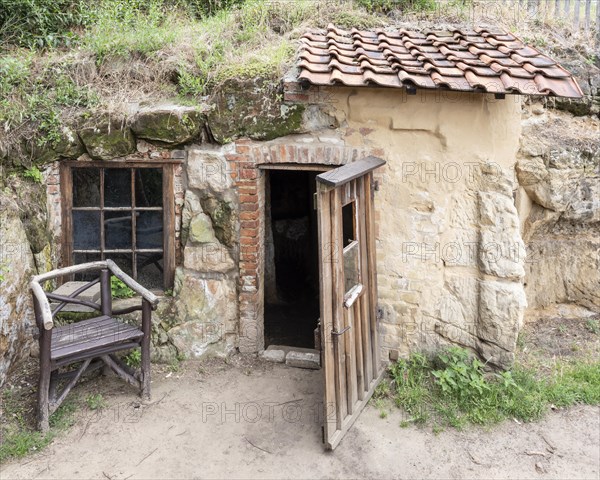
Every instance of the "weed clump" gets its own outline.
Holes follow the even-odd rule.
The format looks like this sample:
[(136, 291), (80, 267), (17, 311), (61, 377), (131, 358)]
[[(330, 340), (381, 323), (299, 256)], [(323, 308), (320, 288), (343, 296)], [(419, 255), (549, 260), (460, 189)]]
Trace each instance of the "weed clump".
[(451, 347), (433, 356), (428, 356), (421, 353), (414, 353), (407, 359), (401, 359), (389, 367), (390, 380), (386, 389), (380, 388), (376, 393), (377, 400), (384, 397), (392, 398), (397, 406), (409, 415), (403, 422), (403, 426), (413, 423), (420, 424), (431, 424), (436, 431), (448, 427), (462, 428), (468, 424), (491, 425), (511, 417), (524, 422), (536, 420), (543, 416), (551, 406), (564, 407), (579, 403), (595, 405), (600, 404), (600, 363), (579, 361), (571, 364), (557, 364), (553, 371), (543, 376), (533, 370), (517, 365), (512, 371), (496, 372), (487, 372), (483, 363), (478, 359), (471, 356), (467, 350), (457, 347)]

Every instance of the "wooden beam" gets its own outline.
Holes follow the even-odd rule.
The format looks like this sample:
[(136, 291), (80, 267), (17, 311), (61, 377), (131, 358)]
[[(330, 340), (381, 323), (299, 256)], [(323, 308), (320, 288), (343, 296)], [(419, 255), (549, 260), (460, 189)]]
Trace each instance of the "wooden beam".
[(141, 388), (141, 382), (136, 378), (128, 372), (112, 358), (108, 355), (104, 355), (100, 357), (118, 376), (124, 380), (129, 384), (137, 388)]
[(383, 159), (371, 156), (370, 156), (358, 161), (347, 164), (328, 172), (326, 172), (317, 176), (317, 181), (331, 187), (337, 187), (357, 178), (382, 166), (386, 163)]
[(155, 308), (159, 300), (157, 296), (142, 286), (132, 278), (121, 270), (113, 260), (107, 259), (105, 262), (106, 266), (108, 267), (112, 274), (145, 299)]
[(258, 164), (257, 167), (262, 170), (283, 170), (306, 171), (320, 171), (318, 172), (328, 171), (334, 168), (338, 168), (339, 165), (310, 164), (309, 164)]
[(64, 400), (68, 394), (75, 385), (80, 378), (87, 369), (92, 359), (93, 358), (87, 358), (83, 363), (75, 375), (71, 380), (64, 388), (58, 398), (50, 401), (49, 408), (49, 413), (50, 415), (55, 412)]

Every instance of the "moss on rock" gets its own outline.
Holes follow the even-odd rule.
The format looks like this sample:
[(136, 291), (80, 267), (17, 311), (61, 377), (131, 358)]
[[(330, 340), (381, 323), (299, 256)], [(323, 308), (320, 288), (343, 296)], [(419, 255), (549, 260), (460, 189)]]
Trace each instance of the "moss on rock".
[(111, 119), (107, 120), (100, 120), (93, 126), (83, 128), (79, 131), (79, 135), (90, 157), (96, 160), (110, 160), (117, 157), (122, 157), (134, 152), (136, 148), (136, 141), (130, 129), (121, 121)]
[(163, 104), (155, 106), (142, 108), (134, 117), (131, 123), (131, 128), (137, 137), (146, 140), (175, 145), (190, 142), (199, 136), (205, 123), (204, 115), (196, 108), (185, 106), (169, 104)]
[(236, 217), (232, 205), (225, 201), (210, 196), (201, 199), (202, 210), (210, 217), (215, 235), (220, 242), (228, 247), (232, 247), (235, 242), (236, 234)]
[(221, 143), (226, 143), (236, 138), (245, 136), (257, 140), (269, 140), (279, 137), (300, 132), (302, 123), (303, 105), (288, 105), (283, 103), (279, 86), (272, 81), (261, 78), (253, 79), (228, 79), (212, 98), (213, 109), (208, 116), (208, 124), (215, 140)]

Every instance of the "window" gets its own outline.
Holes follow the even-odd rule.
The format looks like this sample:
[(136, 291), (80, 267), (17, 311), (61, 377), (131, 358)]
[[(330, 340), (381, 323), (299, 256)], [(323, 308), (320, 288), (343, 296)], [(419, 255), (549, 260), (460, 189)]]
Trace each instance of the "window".
[(353, 201), (342, 207), (342, 224), (343, 246), (344, 279), (345, 291), (347, 292), (359, 283), (359, 244), (356, 237), (355, 212), (355, 203)]
[(174, 208), (172, 178), (172, 165), (140, 164), (127, 163), (117, 164), (108, 162), (83, 164), (75, 162), (66, 166), (61, 178), (63, 189), (63, 226), (65, 242), (63, 246), (66, 260), (70, 265), (109, 258), (148, 289), (170, 289), (174, 264)]

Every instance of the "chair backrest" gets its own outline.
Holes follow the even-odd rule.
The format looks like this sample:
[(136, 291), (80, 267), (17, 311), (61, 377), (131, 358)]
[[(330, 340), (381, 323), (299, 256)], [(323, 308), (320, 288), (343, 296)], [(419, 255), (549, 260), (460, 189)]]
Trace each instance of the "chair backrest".
[[(54, 316), (69, 304), (77, 304), (86, 306), (99, 311), (103, 314), (108, 315), (112, 313), (112, 301), (110, 285), (110, 276), (113, 275), (118, 278), (129, 287), (150, 303), (153, 308), (158, 304), (158, 297), (146, 289), (126, 274), (111, 260), (107, 259), (103, 261), (91, 262), (58, 269), (42, 274), (34, 276), (30, 282), (30, 286), (33, 296), (36, 319), (39, 328), (49, 330), (54, 326)], [(44, 291), (41, 283), (60, 277), (90, 271), (100, 271), (99, 278), (89, 282), (68, 295), (64, 296)], [(100, 304), (88, 300), (76, 298), (82, 293), (98, 283), (100, 281), (101, 299)], [(59, 302), (57, 306), (52, 309), (49, 300)], [(127, 313), (122, 311), (117, 313)]]

